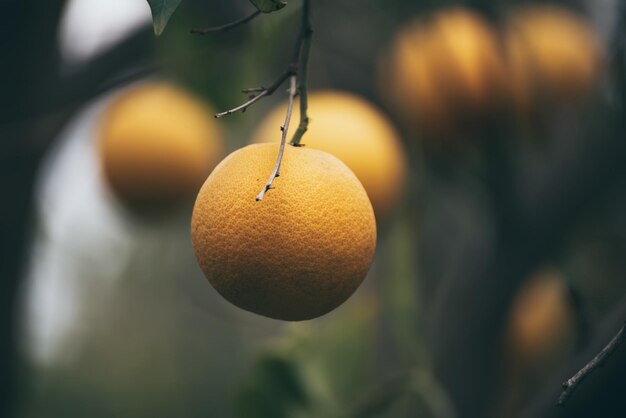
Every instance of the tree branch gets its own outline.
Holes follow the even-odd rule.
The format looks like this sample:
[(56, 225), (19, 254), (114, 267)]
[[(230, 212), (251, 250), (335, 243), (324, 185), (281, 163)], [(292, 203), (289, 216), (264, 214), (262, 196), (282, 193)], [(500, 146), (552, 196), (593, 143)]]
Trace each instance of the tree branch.
[(248, 101), (236, 107), (226, 111), (215, 114), (215, 118), (219, 118), (230, 115), (239, 111), (245, 112), (247, 108), (261, 99), (274, 93), (282, 83), (290, 77), (296, 74), (296, 68), (291, 64), (288, 69), (267, 88), (263, 87), (253, 88), (243, 90), (244, 93), (256, 92), (257, 94), (253, 95)]
[(280, 146), (275, 168), (263, 189), (256, 197), (256, 201), (261, 201), (267, 192), (271, 187), (273, 182), (280, 174), (280, 168), (286, 142), (286, 138), (289, 126), (293, 108), (294, 99), (297, 93), (296, 86), (296, 76), (292, 75), (290, 79), (289, 100), (287, 112), (283, 126), (281, 128), (282, 133)]
[[(262, 87), (249, 88), (241, 91), (253, 94), (246, 102), (229, 110), (215, 114), (216, 119), (240, 111), (244, 112), (249, 107), (263, 98), (274, 93), (286, 79), (290, 77), (289, 102), (284, 124), (281, 128), (282, 134), (277, 161), (274, 169), (262, 191), (256, 197), (256, 201), (261, 201), (272, 185), (275, 178), (279, 176), (287, 134), (293, 109), (293, 103), (296, 95), (300, 94), (300, 123), (290, 143), (294, 146), (299, 146), (300, 140), (307, 129), (309, 120), (307, 113), (308, 102), (307, 97), (307, 71), (311, 45), (312, 29), (310, 18), (310, 0), (303, 0), (302, 13), (300, 32), (296, 42), (291, 61), (286, 71), (268, 88)], [(232, 27), (250, 20), (255, 16), (250, 16), (227, 26)]]
[(300, 124), (290, 144), (296, 146), (299, 144), (300, 139), (306, 130), (309, 119), (307, 115), (307, 69), (312, 32), (310, 20), (310, 5), (309, 0), (304, 0), (302, 14), (302, 24), (291, 61), (286, 71), (268, 88), (262, 87), (243, 89), (243, 93), (255, 93), (244, 103), (236, 107), (223, 112), (217, 113), (214, 117), (219, 118), (230, 115), (239, 111), (244, 112), (250, 106), (257, 102), (264, 97), (269, 96), (275, 92), (281, 84), (291, 76), (297, 76), (298, 84), (298, 93), (300, 96), (300, 103), (301, 119)]
[(623, 327), (626, 316), (626, 295), (607, 313), (595, 321), (595, 328), (593, 338), (589, 340), (584, 349), (572, 359), (571, 364), (564, 369), (556, 371), (551, 377), (546, 379), (541, 389), (526, 404), (519, 416), (525, 418), (586, 418), (592, 416), (617, 416), (615, 410), (624, 411), (623, 394), (623, 388), (626, 381), (626, 344), (618, 344), (611, 358), (610, 367), (599, 367), (592, 373), (587, 374), (585, 384), (578, 385), (575, 396), (571, 396), (567, 401), (567, 408), (555, 407), (555, 401), (560, 395), (562, 391), (559, 387), (564, 375), (574, 375), (588, 363), (590, 358), (594, 357), (603, 350), (607, 342), (615, 337), (615, 330)]
[(597, 368), (603, 366), (605, 361), (609, 358), (620, 344), (623, 343), (625, 333), (626, 323), (624, 323), (618, 332), (608, 344), (588, 363), (573, 376), (563, 383), (563, 391), (559, 397), (557, 402), (557, 406), (564, 406), (568, 399), (582, 381)]
[(290, 144), (294, 146), (300, 146), (300, 142), (304, 133), (308, 130), (309, 119), (307, 111), (308, 109), (308, 93), (307, 89), (308, 65), (313, 31), (310, 19), (310, 4), (309, 0), (304, 0), (303, 6), (301, 32), (299, 38), (299, 61), (298, 66), (299, 70), (298, 79), (298, 91), (300, 98), (300, 123), (291, 140)]

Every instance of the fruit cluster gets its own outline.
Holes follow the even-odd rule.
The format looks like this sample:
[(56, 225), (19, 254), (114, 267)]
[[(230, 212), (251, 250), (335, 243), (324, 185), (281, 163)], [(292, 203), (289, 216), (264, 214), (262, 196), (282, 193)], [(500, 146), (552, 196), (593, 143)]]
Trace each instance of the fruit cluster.
[[(308, 112), (311, 122), (302, 143), (307, 147), (286, 147), (279, 176), (264, 201), (255, 200), (276, 163), (287, 105), (283, 103), (270, 112), (249, 140), (253, 144), (236, 151), (221, 162), (222, 136), (206, 107), (180, 90), (164, 83), (151, 83), (132, 88), (115, 99), (106, 111), (102, 121), (101, 156), (104, 175), (115, 195), (130, 208), (165, 207), (190, 201), (198, 192), (192, 216), (192, 242), (201, 268), (216, 290), (232, 303), (244, 309), (273, 318), (289, 320), (311, 319), (335, 309), (355, 291), (371, 267), (376, 242), (377, 224), (384, 223), (399, 203), (406, 183), (407, 161), (398, 133), (384, 115), (366, 100), (348, 92), (319, 91), (308, 94)], [(385, 95), (409, 128), (431, 137), (445, 138), (481, 134), (484, 127), (501, 119), (502, 112), (510, 107), (525, 115), (543, 104), (575, 103), (589, 93), (597, 82), (600, 66), (600, 47), (592, 30), (581, 18), (566, 10), (546, 6), (520, 9), (507, 20), (501, 35), (478, 13), (458, 8), (444, 11), (412, 23), (397, 34), (390, 55), (381, 65)], [(299, 120), (297, 106), (292, 117)]]
[(510, 112), (520, 119), (526, 121), (543, 108), (581, 102), (597, 86), (601, 68), (601, 49), (597, 35), (583, 17), (567, 9), (555, 6), (535, 6), (517, 8), (499, 25), (500, 31), (477, 12), (460, 8), (448, 9), (427, 17), (420, 17), (401, 29), (394, 38), (390, 53), (380, 61), (380, 81), (382, 93), (410, 131), (426, 137), (449, 139), (459, 136), (482, 135), (485, 126), (501, 121), (506, 112)]
[(126, 89), (108, 104), (101, 119), (100, 156), (103, 175), (111, 191), (125, 207), (138, 214), (161, 212), (190, 203), (197, 193), (192, 219), (192, 241), (201, 268), (216, 290), (232, 303), (247, 310), (277, 319), (298, 320), (314, 318), (336, 308), (353, 293), (365, 277), (372, 262), (376, 240), (376, 215), (381, 222), (388, 217), (400, 201), (406, 180), (407, 162), (398, 135), (389, 121), (371, 104), (356, 95), (333, 91), (313, 92), (309, 98), (309, 114), (313, 121), (305, 138), (305, 147), (286, 147), (280, 172), (270, 193), (260, 202), (255, 199), (275, 165), (286, 105), (281, 105), (268, 115), (251, 139), (252, 144), (234, 152), (217, 165), (224, 147), (221, 132), (207, 107), (181, 89), (164, 82), (152, 82)]

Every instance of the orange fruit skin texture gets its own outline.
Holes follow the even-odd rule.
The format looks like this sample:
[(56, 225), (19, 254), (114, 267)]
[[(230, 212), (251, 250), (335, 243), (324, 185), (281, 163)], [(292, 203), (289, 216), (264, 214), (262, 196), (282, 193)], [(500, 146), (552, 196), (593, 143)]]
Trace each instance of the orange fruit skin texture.
[(130, 209), (140, 211), (171, 208), (186, 202), (191, 202), (205, 179), (221, 158), (223, 149), (222, 136), (209, 108), (186, 92), (170, 84), (159, 82), (153, 82), (131, 87), (112, 100), (106, 109), (100, 122), (99, 151), (104, 178), (116, 197)]
[(466, 135), (468, 130), (475, 130), (487, 119), (493, 116), (507, 100), (508, 92), (506, 77), (506, 67), (499, 39), (494, 29), (479, 14), (460, 8), (453, 8), (412, 22), (398, 32), (392, 42), (390, 53), (379, 62), (380, 72), (380, 90), (411, 131), (431, 137), (447, 139), (459, 134)]
[(557, 271), (545, 270), (531, 279), (522, 286), (515, 298), (510, 312), (508, 332), (509, 346), (515, 359), (523, 364), (541, 367), (551, 362), (562, 354), (574, 334), (574, 316), (568, 297), (568, 291), (563, 279)]
[(545, 6), (528, 6), (514, 12), (508, 22), (506, 34), (506, 51), (511, 77), (514, 102), (517, 108), (524, 113), (528, 113), (540, 101), (544, 100), (547, 104), (569, 102), (575, 103), (586, 97), (598, 83), (602, 65), (602, 48), (597, 34), (590, 24), (581, 16), (564, 8)]
[[(335, 156), (345, 163), (355, 174), (366, 190), (373, 206), (377, 219), (383, 220), (395, 209), (403, 194), (406, 182), (407, 170), (406, 156), (397, 132), (381, 111), (361, 97), (350, 93), (328, 90), (311, 92), (308, 97), (308, 114), (310, 118), (308, 129), (301, 142), (307, 147), (325, 151)], [(255, 143), (270, 142), (279, 142), (281, 138), (280, 128), (284, 123), (287, 106), (286, 102), (275, 107), (263, 120), (253, 134), (251, 142)], [(295, 105), (289, 132), (293, 132), (298, 124), (300, 116), (299, 107)]]
[(370, 268), (376, 244), (376, 224), (372, 207), (363, 186), (346, 165), (330, 154), (309, 148), (286, 146), (280, 174), (261, 202), (254, 199), (263, 188), (274, 167), (278, 151), (278, 144), (252, 144), (233, 152), (218, 165), (205, 182), (198, 195), (192, 217), (192, 241), (199, 264), (211, 284), (226, 299), (242, 309), (275, 319), (294, 321), (312, 319), (329, 312), (344, 302), (357, 289)]

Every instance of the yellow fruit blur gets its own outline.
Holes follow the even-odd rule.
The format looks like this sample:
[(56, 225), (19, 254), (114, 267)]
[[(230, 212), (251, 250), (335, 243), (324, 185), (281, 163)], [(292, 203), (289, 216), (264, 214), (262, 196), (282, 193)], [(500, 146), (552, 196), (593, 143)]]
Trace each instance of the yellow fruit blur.
[(506, 32), (506, 49), (514, 101), (518, 109), (525, 115), (543, 101), (547, 104), (569, 102), (576, 102), (588, 95), (598, 83), (601, 67), (601, 46), (597, 35), (589, 23), (581, 16), (565, 8), (545, 5), (543, 6), (529, 6), (516, 10), (509, 19)]
[(445, 136), (449, 134), (450, 127), (446, 121), (449, 117), (445, 101), (439, 90), (435, 71), (428, 57), (433, 44), (430, 40), (431, 36), (426, 22), (420, 20), (413, 23), (397, 35), (392, 48), (391, 56), (380, 61), (380, 71), (381, 75), (380, 86), (381, 95), (385, 96), (409, 129), (422, 133)]
[(563, 278), (557, 271), (549, 269), (541, 271), (522, 285), (513, 302), (510, 313), (507, 331), (508, 345), (510, 353), (514, 360), (527, 366), (535, 366), (540, 367), (550, 363), (557, 357), (562, 356), (571, 340), (574, 332), (574, 318), (566, 285)]
[(128, 207), (135, 210), (170, 208), (183, 203), (192, 201), (203, 182), (222, 156), (222, 137), (210, 110), (201, 102), (179, 88), (163, 82), (151, 82), (129, 88), (113, 99), (104, 112), (99, 126), (101, 163), (104, 176), (113, 193)]
[(440, 12), (425, 19), (417, 19), (399, 31), (392, 43), (390, 54), (380, 61), (380, 90), (411, 130), (431, 137), (448, 138), (459, 134), (464, 135), (480, 129), (482, 124), (500, 109), (507, 96), (506, 77), (506, 68), (498, 36), (488, 22), (475, 12), (460, 8), (455, 8)]
[[(340, 159), (353, 171), (367, 192), (378, 219), (382, 220), (394, 209), (402, 196), (405, 187), (407, 166), (405, 154), (399, 137), (393, 126), (380, 111), (364, 99), (351, 93), (330, 90), (310, 93), (308, 97), (308, 114), (311, 121), (302, 142), (307, 147), (328, 152)], [(256, 143), (280, 141), (281, 135), (280, 127), (284, 124), (287, 103), (283, 103), (270, 112), (253, 134), (252, 142)], [(289, 132), (294, 132), (299, 122), (300, 115), (299, 108), (295, 105)]]
[(278, 151), (278, 144), (252, 144), (233, 152), (218, 165), (205, 182), (198, 195), (192, 217), (192, 241), (199, 264), (211, 284), (223, 297), (240, 308), (272, 318), (292, 321), (311, 319), (327, 313), (341, 304), (355, 291), (369, 270), (376, 245), (376, 225), (372, 207), (363, 187), (356, 177), (340, 160), (325, 152), (304, 147), (286, 146), (280, 174), (262, 201), (255, 201), (256, 195), (261, 191), (274, 167)]

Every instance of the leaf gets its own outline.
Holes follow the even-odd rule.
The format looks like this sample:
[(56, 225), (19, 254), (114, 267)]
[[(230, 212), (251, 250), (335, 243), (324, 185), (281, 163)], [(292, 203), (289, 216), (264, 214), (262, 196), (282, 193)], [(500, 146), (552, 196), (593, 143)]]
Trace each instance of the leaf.
[(294, 416), (289, 412), (295, 407), (304, 407), (309, 403), (308, 395), (296, 363), (292, 360), (277, 353), (267, 353), (258, 359), (252, 374), (236, 394), (234, 405), (237, 417), (254, 418), (286, 418)]
[(160, 36), (168, 22), (170, 18), (181, 2), (183, 0), (148, 0), (151, 9), (152, 15), (153, 25), (154, 31), (156, 36)]
[(279, 0), (250, 0), (253, 5), (260, 11), (264, 13), (270, 13), (281, 9), (287, 5), (287, 3), (283, 1)]

